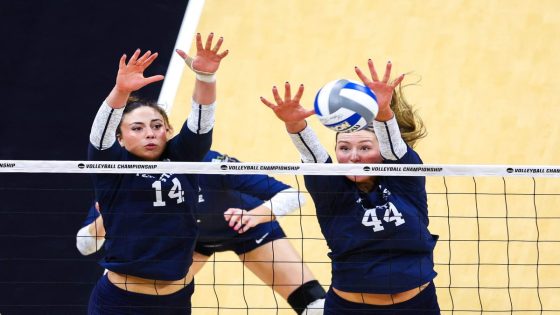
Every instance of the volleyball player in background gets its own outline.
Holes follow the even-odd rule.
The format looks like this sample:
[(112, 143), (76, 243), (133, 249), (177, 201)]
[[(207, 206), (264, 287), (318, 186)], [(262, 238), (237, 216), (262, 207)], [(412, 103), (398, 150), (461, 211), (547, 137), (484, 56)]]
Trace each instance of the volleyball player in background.
[[(424, 177), (375, 176), (305, 176), (305, 184), (315, 203), (318, 220), (323, 234), (331, 251), (329, 255), (332, 263), (332, 282), (325, 301), (325, 314), (440, 314), (433, 278), (437, 275), (434, 269), (433, 252), (438, 237), (428, 232), (428, 211)], [(372, 62), (368, 60), (371, 81), (356, 67), (357, 76), (377, 95), (379, 111), (371, 128), (351, 133), (340, 133), (336, 135), (335, 153), (339, 163), (385, 163), (422, 164), (420, 157), (412, 148), (417, 139), (425, 134), (423, 125), (403, 98), (400, 88), (394, 96), (394, 89), (403, 81), (404, 74), (389, 82), (392, 64), (387, 64), (384, 76), (380, 81)], [(272, 89), (275, 103), (261, 97), (261, 101), (272, 110), (285, 126), (301, 156), (304, 163), (332, 163), (332, 160), (305, 119), (314, 114), (314, 110), (307, 110), (299, 104), (305, 87), (301, 84), (296, 94), (292, 99), (290, 85), (286, 81), (284, 97), (281, 97), (276, 87)]]
[[(296, 190), (272, 177), (264, 175), (200, 175), (199, 216), (200, 235), (195, 248), (194, 262), (190, 270), (196, 274), (215, 252), (234, 251), (246, 267), (282, 296), (298, 314), (322, 314), (325, 292), (289, 241), (276, 219), (292, 212), (304, 203), (303, 196)], [(204, 160), (208, 162), (238, 162), (238, 160), (211, 150)]]
[[(166, 174), (94, 174), (95, 195), (103, 218), (106, 235), (104, 256), (100, 263), (108, 272), (101, 278), (92, 291), (89, 304), (89, 314), (190, 314), (191, 298), (194, 288), (193, 275), (189, 271), (198, 230), (194, 213), (198, 197), (198, 180), (196, 175)], [(218, 53), (223, 40), (221, 37), (212, 48), (213, 34), (209, 35), (203, 48), (200, 33), (196, 36), (197, 55), (191, 59), (183, 52), (177, 51), (197, 74), (193, 96), (192, 110), (179, 134), (170, 140), (173, 130), (168, 124), (165, 111), (155, 104), (135, 101), (128, 102), (131, 93), (149, 84), (163, 79), (162, 74), (145, 78), (143, 73), (157, 57), (157, 53), (146, 52), (142, 55), (138, 48), (128, 61), (125, 54), (121, 57), (114, 87), (99, 109), (92, 126), (88, 156), (89, 160), (138, 161), (201, 161), (211, 147), (216, 91), (215, 73), (228, 51)]]
[[(325, 291), (288, 240), (283, 230), (276, 219), (292, 212), (304, 203), (304, 198), (298, 191), (272, 177), (264, 175), (211, 175), (205, 174), (199, 176), (200, 188), (197, 213), (200, 234), (196, 245), (190, 272), (196, 275), (215, 252), (234, 251), (245, 266), (282, 296), (298, 314), (310, 315), (323, 313)], [(77, 247), (83, 255), (88, 255), (100, 249), (104, 240), (103, 221), (97, 210), (92, 207), (84, 224), (77, 237)], [(234, 158), (211, 150), (204, 159), (205, 162), (239, 162)]]

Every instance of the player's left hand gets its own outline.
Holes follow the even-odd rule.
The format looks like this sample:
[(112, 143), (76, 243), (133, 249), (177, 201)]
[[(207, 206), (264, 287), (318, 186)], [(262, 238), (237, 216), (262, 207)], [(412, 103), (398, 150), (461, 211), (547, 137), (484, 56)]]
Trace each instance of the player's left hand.
[(404, 73), (392, 81), (389, 81), (392, 67), (392, 63), (389, 61), (386, 66), (385, 72), (382, 79), (380, 81), (372, 60), (368, 59), (368, 66), (371, 75), (371, 79), (365, 76), (360, 69), (356, 65), (355, 72), (364, 84), (373, 91), (377, 98), (377, 102), (379, 107), (379, 111), (376, 120), (383, 121), (389, 120), (394, 116), (390, 106), (394, 90), (402, 81), (404, 77)]
[(239, 233), (243, 233), (247, 231), (251, 228), (258, 225), (258, 224), (262, 223), (263, 217), (264, 216), (252, 215), (251, 212), (243, 209), (235, 208), (230, 208), (224, 212), (224, 216), (225, 220), (229, 222), (229, 226)]

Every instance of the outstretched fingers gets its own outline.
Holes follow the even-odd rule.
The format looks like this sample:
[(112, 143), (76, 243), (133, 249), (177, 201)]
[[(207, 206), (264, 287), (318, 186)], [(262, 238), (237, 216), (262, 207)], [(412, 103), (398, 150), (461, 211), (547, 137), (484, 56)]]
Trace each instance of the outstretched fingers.
[(289, 82), (286, 81), (285, 83), (285, 87), (284, 100), (285, 102), (289, 102), (291, 99), (291, 88)]
[[(300, 84), (297, 92), (296, 93), (295, 97), (294, 97), (293, 101), (299, 103), (303, 94), (304, 90), (304, 85), (302, 84)], [(314, 111), (313, 112), (314, 114)]]
[(276, 109), (277, 105), (269, 101), (263, 97), (261, 95), (260, 100), (261, 102), (271, 109), (274, 110)]
[(157, 52), (155, 53), (150, 56), (145, 60), (143, 65), (145, 68), (149, 67), (158, 56), (158, 54)]
[(152, 76), (145, 78), (146, 85), (159, 81), (163, 80), (164, 78), (164, 76), (162, 75), (155, 75), (153, 76)]
[(309, 110), (305, 110), (303, 114), (303, 117), (304, 119), (309, 117), (315, 114), (315, 110), (313, 109)]
[(145, 52), (141, 57), (137, 59), (136, 64), (137, 65), (141, 66), (148, 60), (151, 55), (151, 51), (149, 50)]
[(135, 65), (137, 62), (139, 56), (141, 52), (140, 48), (136, 49), (129, 61), (127, 65)]
[(206, 41), (204, 49), (207, 50), (211, 50), (211, 46), (214, 34), (212, 31), (208, 36), (206, 40)]
[(203, 50), (202, 42), (202, 38), (200, 33), (197, 33), (196, 36), (196, 45), (197, 51)]
[(395, 89), (403, 80), (405, 76), (405, 74), (402, 74), (394, 80), (393, 81), (391, 84), (392, 88)]
[(375, 67), (372, 60), (370, 59), (368, 59), (368, 67), (370, 71), (371, 77), (374, 82), (377, 81), (379, 81), (378, 75), (375, 69)]
[(279, 106), (283, 105), (284, 102), (283, 101), (279, 94), (278, 90), (276, 86), (273, 86), (272, 90), (273, 96), (278, 106), (279, 104)]
[(386, 67), (382, 83), (388, 83), (389, 81), (390, 76), (392, 67), (392, 65), (391, 61), (388, 61)]
[(230, 50), (225, 50), (225, 51), (219, 54), (216, 55), (221, 59), (222, 59), (228, 55), (229, 51)]
[(356, 65), (355, 67), (355, 71), (358, 76), (362, 82), (366, 85), (369, 85), (371, 82)]
[(120, 59), (119, 62), (119, 70), (124, 68), (125, 66), (126, 68), (126, 61), (127, 55), (125, 54), (123, 54)]
[(184, 51), (180, 49), (176, 49), (177, 54), (183, 59), (187, 58), (187, 55), (185, 51), (184, 53)]
[(220, 37), (216, 43), (213, 49), (211, 50), (215, 53), (217, 53), (223, 42), (223, 37)]

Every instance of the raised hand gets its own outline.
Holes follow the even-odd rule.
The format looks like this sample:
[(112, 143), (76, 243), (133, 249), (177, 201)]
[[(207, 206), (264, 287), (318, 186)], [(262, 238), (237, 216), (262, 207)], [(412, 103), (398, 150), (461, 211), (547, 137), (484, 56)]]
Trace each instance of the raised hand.
[(296, 94), (292, 99), (291, 92), (291, 88), (289, 82), (285, 82), (285, 87), (284, 98), (281, 97), (276, 86), (273, 87), (272, 91), (275, 103), (269, 101), (263, 97), (260, 97), (261, 102), (273, 110), (276, 116), (285, 123), (289, 132), (294, 133), (300, 131), (306, 127), (305, 119), (316, 112), (313, 110), (307, 110), (300, 105), (300, 100), (303, 94), (304, 88), (303, 84), (300, 85)]
[(381, 121), (385, 121), (391, 119), (393, 115), (390, 105), (394, 90), (401, 82), (404, 78), (404, 74), (402, 74), (393, 81), (389, 82), (392, 67), (392, 63), (389, 61), (386, 66), (385, 72), (381, 81), (380, 81), (372, 60), (368, 59), (368, 66), (371, 76), (371, 80), (365, 76), (357, 66), (355, 68), (356, 73), (363, 83), (367, 86), (375, 93), (379, 107), (379, 111), (376, 120)]
[(109, 94), (106, 100), (108, 105), (113, 108), (120, 108), (124, 107), (131, 93), (147, 85), (164, 79), (164, 75), (157, 75), (149, 77), (144, 77), (144, 72), (152, 63), (156, 59), (158, 55), (157, 53), (152, 54), (150, 50), (140, 56), (141, 51), (138, 48), (127, 63), (126, 60), (127, 58), (126, 53), (122, 55), (119, 62), (119, 67), (116, 79), (116, 84)]
[(188, 56), (183, 50), (177, 49), (176, 51), (185, 61), (190, 68), (197, 73), (204, 74), (213, 74), (218, 70), (221, 60), (227, 56), (229, 52), (229, 49), (219, 53), (218, 52), (223, 42), (223, 37), (220, 37), (212, 49), (212, 43), (214, 34), (210, 33), (207, 38), (204, 47), (202, 43), (201, 34), (197, 32), (196, 39), (196, 44), (197, 52), (195, 57)]
[(152, 54), (150, 50), (146, 52), (140, 57), (141, 50), (137, 49), (127, 63), (126, 60), (126, 53), (122, 56), (119, 62), (119, 67), (116, 80), (116, 88), (122, 92), (129, 93), (138, 90), (147, 85), (164, 79), (164, 75), (156, 75), (149, 77), (144, 77), (144, 72), (152, 63), (157, 57), (158, 53)]

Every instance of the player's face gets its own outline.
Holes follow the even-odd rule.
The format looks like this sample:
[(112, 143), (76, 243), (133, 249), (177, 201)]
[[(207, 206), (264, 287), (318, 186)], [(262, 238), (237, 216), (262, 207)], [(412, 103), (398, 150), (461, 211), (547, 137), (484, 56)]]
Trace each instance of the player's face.
[(126, 114), (121, 121), (121, 134), (119, 138), (120, 144), (128, 151), (138, 157), (145, 160), (158, 160), (165, 148), (169, 135), (170, 137), (169, 129), (165, 124), (164, 117), (156, 110), (146, 106), (142, 106)]
[[(382, 160), (377, 139), (373, 132), (362, 130), (357, 132), (347, 133), (341, 133), (338, 135), (335, 149), (336, 157), (339, 163), (362, 163), (366, 164), (381, 163)], [(346, 177), (357, 183), (369, 182), (374, 179), (370, 176), (352, 176), (350, 175)]]

